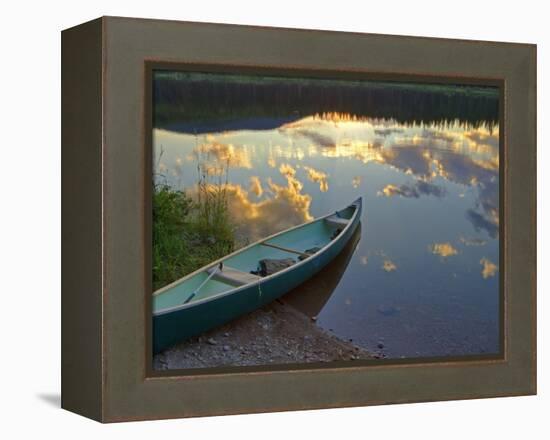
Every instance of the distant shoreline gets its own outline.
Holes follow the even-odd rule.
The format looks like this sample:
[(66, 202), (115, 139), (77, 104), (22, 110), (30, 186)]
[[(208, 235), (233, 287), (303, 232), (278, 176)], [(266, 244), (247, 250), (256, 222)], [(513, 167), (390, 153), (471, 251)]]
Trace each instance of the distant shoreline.
[(331, 112), (350, 114), (359, 118), (364, 117), (395, 120), (401, 123), (411, 125), (419, 124), (446, 123), (457, 120), (461, 123), (476, 126), (482, 121), (491, 126), (497, 125), (499, 120), (500, 89), (492, 85), (420, 83), (409, 81), (384, 81), (287, 77), (275, 77), (269, 76), (158, 71), (154, 75), (154, 109), (153, 128), (163, 128), (176, 127), (184, 121), (189, 127), (179, 127), (179, 131), (185, 130), (190, 134), (194, 134), (197, 127), (204, 123), (236, 124), (230, 121), (246, 120), (252, 118), (270, 118), (279, 119), (304, 117)]

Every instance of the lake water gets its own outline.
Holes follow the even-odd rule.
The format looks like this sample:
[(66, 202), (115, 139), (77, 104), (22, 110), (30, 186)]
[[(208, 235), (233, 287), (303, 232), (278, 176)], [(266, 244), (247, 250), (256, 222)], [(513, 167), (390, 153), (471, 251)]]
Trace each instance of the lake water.
[(248, 118), (169, 129), (153, 129), (156, 181), (192, 193), (197, 181), (197, 152), (211, 164), (213, 176), (226, 166), (230, 212), (236, 226), (237, 237), (242, 245), (344, 207), (360, 196), (364, 197), (361, 230), (341, 257), (312, 283), (298, 288), (288, 299), (305, 312), (317, 317), (316, 324), (340, 337), (391, 358), (488, 354), (499, 352), (499, 126), (450, 123), (403, 124), (391, 119), (380, 119), (337, 113), (324, 113), (301, 117), (297, 115), (286, 118)]

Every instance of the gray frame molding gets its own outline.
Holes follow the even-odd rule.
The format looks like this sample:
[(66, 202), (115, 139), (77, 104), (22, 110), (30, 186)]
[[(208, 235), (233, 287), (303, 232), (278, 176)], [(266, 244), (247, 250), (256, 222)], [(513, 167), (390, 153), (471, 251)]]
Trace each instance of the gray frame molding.
[[(106, 17), (62, 32), (62, 154), (63, 168), (62, 191), (62, 303), (62, 407), (104, 422), (410, 402), (534, 394), (536, 390), (536, 48), (532, 45), (195, 23)], [(334, 71), (426, 77), (477, 78), (504, 82), (504, 155), (501, 159), (504, 222), (502, 248), (505, 330), (504, 359), (406, 363), (273, 369), (235, 369), (194, 374), (153, 376), (148, 365), (147, 338), (150, 284), (149, 247), (150, 207), (147, 196), (150, 185), (147, 133), (147, 62), (182, 63), (221, 66), (242, 66), (307, 71)]]

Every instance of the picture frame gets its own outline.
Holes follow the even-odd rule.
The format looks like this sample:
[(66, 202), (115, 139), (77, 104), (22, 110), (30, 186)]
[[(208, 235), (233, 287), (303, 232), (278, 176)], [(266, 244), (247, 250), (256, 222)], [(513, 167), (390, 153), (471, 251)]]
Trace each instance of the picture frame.
[[(352, 406), (536, 394), (536, 45), (488, 42), (154, 20), (113, 17), (103, 17), (62, 32), (62, 407), (100, 422), (110, 422)], [(151, 365), (151, 119), (151, 68), (161, 65), (235, 72), (269, 72), (379, 79), (496, 84), (501, 87), (501, 117), (504, 129), (500, 137), (501, 227), (500, 267), (503, 325), (503, 357), (493, 358), (394, 360), (370, 362), (265, 366), (153, 372)]]

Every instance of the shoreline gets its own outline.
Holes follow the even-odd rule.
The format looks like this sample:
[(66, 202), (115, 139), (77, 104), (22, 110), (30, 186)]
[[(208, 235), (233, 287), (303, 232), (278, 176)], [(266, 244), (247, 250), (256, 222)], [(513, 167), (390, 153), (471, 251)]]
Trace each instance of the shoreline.
[(222, 367), (233, 366), (251, 366), (340, 361), (344, 360), (375, 359), (381, 357), (349, 342), (345, 341), (317, 326), (314, 321), (291, 305), (280, 300), (279, 300), (227, 324), (180, 343), (158, 354), (153, 356), (153, 370), (160, 370)]

